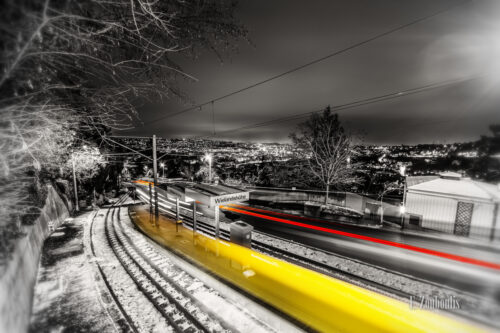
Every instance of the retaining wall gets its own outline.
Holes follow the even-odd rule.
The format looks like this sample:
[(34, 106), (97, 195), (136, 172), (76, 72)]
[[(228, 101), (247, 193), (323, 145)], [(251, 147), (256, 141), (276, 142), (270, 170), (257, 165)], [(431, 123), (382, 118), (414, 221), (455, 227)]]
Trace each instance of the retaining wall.
[[(358, 194), (346, 192), (333, 192), (329, 194), (328, 201), (328, 205), (334, 205), (351, 209), (374, 221), (380, 221), (380, 217), (383, 208), (384, 219), (396, 223), (400, 223), (402, 217), (399, 206), (385, 202), (381, 203), (377, 200), (362, 196)], [(295, 202), (301, 207), (305, 207), (304, 214), (307, 216), (319, 216), (320, 209), (313, 205), (309, 207), (303, 205), (308, 202), (323, 204), (326, 194), (322, 191), (291, 190), (285, 189), (278, 189), (250, 188), (250, 202), (258, 204), (264, 202), (285, 203), (288, 207), (292, 207)], [(334, 219), (339, 220), (338, 216)]]
[[(262, 189), (255, 189), (250, 191), (250, 200), (258, 201), (277, 202), (311, 202), (324, 203), (325, 199), (325, 193), (321, 191), (286, 190), (278, 190), (274, 189), (270, 190)], [(334, 192), (329, 193), (327, 204), (349, 208), (357, 211), (363, 213), (365, 206), (366, 198), (354, 193)]]
[(32, 306), (34, 285), (36, 281), (37, 272), (39, 265), (40, 255), (44, 241), (52, 231), (62, 224), (69, 215), (68, 209), (58, 194), (52, 186), (48, 186), (48, 193), (45, 205), (39, 217), (32, 226), (25, 226), (24, 229), (25, 236), (18, 241), (15, 248), (10, 261), (8, 261), (7, 266), (0, 270), (0, 332), (26, 332), (28, 329)]

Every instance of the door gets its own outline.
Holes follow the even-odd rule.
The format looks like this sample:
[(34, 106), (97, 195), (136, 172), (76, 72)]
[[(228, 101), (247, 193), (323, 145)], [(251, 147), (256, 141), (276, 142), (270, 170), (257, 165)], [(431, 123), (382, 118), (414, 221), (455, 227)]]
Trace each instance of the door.
[(420, 215), (416, 215), (410, 214), (409, 217), (409, 224), (414, 226), (421, 227), (421, 225), (422, 217)]
[(454, 233), (455, 235), (464, 236), (469, 236), (471, 222), (473, 209), (473, 203), (462, 202), (458, 202), (456, 216), (455, 220)]

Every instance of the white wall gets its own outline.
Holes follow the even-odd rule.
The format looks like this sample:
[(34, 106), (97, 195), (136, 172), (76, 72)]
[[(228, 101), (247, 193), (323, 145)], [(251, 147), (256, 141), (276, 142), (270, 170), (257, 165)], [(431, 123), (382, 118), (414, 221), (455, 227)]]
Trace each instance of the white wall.
[(493, 222), (494, 204), (488, 203), (481, 203), (475, 202), (474, 205), (472, 219), (471, 223), (470, 236), (480, 238), (489, 239)]
[(494, 237), (494, 241), (499, 242), (500, 242), (500, 206), (497, 210), (496, 225)]
[(40, 215), (33, 225), (24, 227), (25, 236), (17, 240), (12, 255), (5, 268), (6, 271), (0, 272), (0, 332), (27, 332), (31, 313), (33, 290), (37, 275), (40, 255), (45, 238), (52, 232), (51, 227), (56, 228), (63, 223), (65, 219), (69, 216), (69, 212), (57, 192), (50, 186), (48, 186), (48, 195)]
[(422, 215), (422, 227), (445, 232), (449, 233), (453, 233), (457, 206), (457, 200), (453, 199), (434, 196), (416, 193), (408, 192), (406, 199), (406, 212), (409, 214)]

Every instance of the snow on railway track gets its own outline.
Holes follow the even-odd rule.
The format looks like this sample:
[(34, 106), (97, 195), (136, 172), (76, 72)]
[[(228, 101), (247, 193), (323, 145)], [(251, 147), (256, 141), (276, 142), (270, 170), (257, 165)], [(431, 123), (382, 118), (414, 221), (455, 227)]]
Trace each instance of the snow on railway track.
[[(103, 223), (93, 222), (90, 229), (90, 243), (95, 262), (107, 289), (128, 327), (125, 331), (141, 332), (145, 331), (172, 332), (234, 332), (241, 331), (264, 332), (274, 332), (274, 329), (241, 306), (227, 299), (202, 281), (185, 271), (166, 256), (161, 254), (144, 236), (136, 230), (128, 219), (128, 209), (122, 209), (127, 196), (123, 196), (113, 205), (98, 213)], [(228, 313), (216, 313), (216, 309), (226, 308)]]
[[(407, 302), (411, 299), (421, 299), (422, 295), (426, 297), (432, 297), (438, 295), (441, 299), (446, 299), (452, 296), (461, 300), (463, 306), (458, 309), (448, 309), (442, 311), (453, 315), (490, 326), (492, 325), (492, 319), (498, 317), (498, 306), (487, 299), (445, 286), (434, 283), (369, 264), (317, 249), (313, 249), (278, 237), (265, 234), (259, 231), (254, 233), (256, 239), (252, 239), (252, 248), (266, 254), (345, 281), (383, 294)], [(345, 267), (336, 267), (327, 261), (317, 260), (318, 256), (322, 257), (329, 256), (335, 256), (337, 260), (349, 261), (350, 265), (363, 268), (359, 271), (351, 271)], [(210, 223), (208, 218), (199, 217), (197, 223), (197, 230), (211, 237), (215, 237), (215, 227)], [(193, 227), (191, 216), (192, 212), (180, 207), (183, 223), (189, 228)], [(304, 255), (302, 250), (297, 252), (291, 251), (288, 247), (283, 247), (283, 243), (297, 247), (306, 248), (306, 252), (314, 253), (313, 258)], [(221, 222), (220, 237), (226, 241), (230, 238), (228, 227)], [(162, 213), (170, 215), (176, 214), (163, 207)], [(388, 279), (373, 279), (381, 274)], [(498, 324), (494, 324), (494, 328), (499, 328)], [(176, 208), (172, 206), (170, 210)]]
[(111, 212), (111, 218), (106, 219), (105, 225), (106, 235), (110, 246), (120, 262), (139, 289), (169, 323), (175, 332), (221, 332), (230, 331), (227, 324), (207, 314), (207, 310), (203, 308), (176, 282), (165, 274), (161, 268), (164, 260), (158, 256), (150, 258), (138, 246), (134, 245), (128, 235), (124, 233), (118, 217), (120, 207), (112, 207)]

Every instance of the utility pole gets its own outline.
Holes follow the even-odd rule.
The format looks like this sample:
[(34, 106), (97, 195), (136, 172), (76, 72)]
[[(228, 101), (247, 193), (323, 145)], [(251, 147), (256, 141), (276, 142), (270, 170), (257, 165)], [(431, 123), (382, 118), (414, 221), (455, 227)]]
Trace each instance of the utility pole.
[(178, 232), (178, 226), (180, 222), (180, 212), (179, 199), (180, 198), (176, 197), (176, 232)]
[(404, 229), (404, 220), (406, 209), (406, 201), (407, 187), (407, 183), (406, 166), (404, 165), (400, 167), (400, 173), (403, 178), (404, 176), (404, 184), (403, 197), (403, 201), (402, 205), (400, 209), (401, 217), (401, 229)]
[(383, 198), (386, 190), (384, 188), (383, 191), (381, 195), (380, 204), (381, 213), (380, 214), (380, 225), (383, 225), (384, 209), (383, 202)]
[(151, 220), (151, 216), (153, 211), (152, 212), (153, 207), (152, 198), (152, 186), (150, 182), (148, 183), (149, 187), (149, 196), (150, 212), (150, 218)]
[(219, 207), (217, 204), (214, 209), (214, 213), (215, 217), (214, 216), (215, 224), (215, 237), (218, 241), (220, 237), (220, 228), (219, 211)]
[(212, 159), (210, 156), (209, 163), (209, 182), (212, 183)]
[(157, 165), (157, 161), (156, 140), (156, 135), (153, 135), (152, 141), (153, 159), (153, 167), (154, 187), (154, 191), (155, 209), (154, 207), (155, 213), (155, 222), (158, 223), (159, 214), (158, 201), (158, 195), (157, 188), (158, 184)]
[[(196, 221), (197, 223), (196, 218), (197, 218), (196, 215), (196, 209), (197, 203), (196, 205), (196, 200), (194, 200), (193, 203), (193, 237), (196, 232)], [(194, 241), (194, 238), (193, 239)]]
[(75, 200), (75, 211), (78, 212), (79, 210), (78, 196), (77, 187), (77, 181), (76, 177), (75, 164), (74, 156), (73, 153), (71, 157), (72, 161), (72, 168), (74, 188)]

